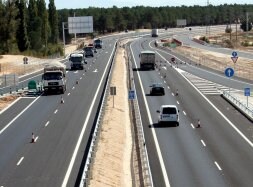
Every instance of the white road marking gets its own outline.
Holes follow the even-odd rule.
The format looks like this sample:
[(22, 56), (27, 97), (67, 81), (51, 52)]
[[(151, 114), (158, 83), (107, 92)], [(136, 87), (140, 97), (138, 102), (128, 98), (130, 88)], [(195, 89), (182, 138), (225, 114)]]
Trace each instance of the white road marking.
[(70, 94), (71, 93), (66, 94), (69, 96)]
[(195, 126), (191, 123), (192, 128), (195, 129)]
[(170, 93), (172, 94), (173, 97), (174, 95), (174, 93)]
[[(157, 138), (156, 133), (154, 128), (151, 128), (152, 133), (154, 138), (155, 146), (157, 150), (158, 158), (160, 163), (163, 176), (164, 182), (165, 180), (165, 185), (166, 187), (170, 187), (169, 177), (168, 176), (165, 166), (164, 162), (160, 148)], [(147, 109), (147, 112), (149, 120), (149, 124), (152, 125), (153, 123), (152, 118), (150, 112), (150, 110), (147, 103), (147, 98), (146, 100), (144, 89), (141, 80), (139, 72), (137, 70), (137, 74), (141, 88), (144, 100), (145, 105)], [(133, 58), (135, 65), (135, 67), (138, 67), (135, 59), (133, 54)], [(133, 53), (132, 49), (130, 44), (130, 48), (132, 55)], [(151, 174), (151, 171), (150, 172)], [(152, 180), (152, 177), (151, 178)]]
[(85, 73), (82, 74), (85, 75)]
[(177, 102), (178, 106), (180, 104), (178, 100)]
[(82, 78), (83, 77), (80, 77), (80, 81)]
[(84, 133), (86, 129), (91, 113), (98, 95), (100, 89), (103, 81), (105, 77), (105, 75), (110, 63), (108, 62), (111, 60), (113, 53), (111, 54), (105, 69), (104, 70), (102, 77), (97, 88), (96, 92), (94, 96), (88, 112), (84, 123), (79, 135), (78, 140), (77, 142), (73, 153), (67, 170), (63, 181), (61, 186), (64, 187), (66, 187), (72, 170), (76, 157), (84, 135)]
[(58, 110), (57, 108), (54, 112), (55, 115), (58, 111)]
[(222, 170), (218, 163), (216, 161), (214, 162), (217, 167), (220, 171)]
[(13, 105), (21, 99), (23, 97), (20, 97), (17, 99), (5, 108), (4, 109), (0, 111), (0, 115), (1, 114)]
[(50, 122), (48, 120), (47, 123), (46, 122), (45, 127), (47, 127), (48, 126)]
[(76, 89), (74, 88), (76, 87), (72, 87), (72, 90)]
[(39, 137), (38, 135), (34, 140), (35, 143)]
[(163, 82), (166, 83), (166, 81)]
[(195, 89), (209, 104), (222, 116), (227, 122), (241, 137), (253, 148), (253, 144), (239, 129), (224, 115), (210, 100), (202, 93), (201, 92), (201, 91), (197, 89), (197, 87), (182, 74), (182, 72), (186, 72), (185, 71), (178, 69), (175, 70), (178, 71), (187, 82), (191, 85), (192, 85), (193, 89), (194, 87)]
[(19, 166), (23, 160), (24, 158), (25, 157), (21, 157), (17, 164), (17, 166)]
[(20, 116), (34, 103), (40, 98), (40, 96), (38, 97), (32, 102), (23, 110), (14, 118), (0, 131), (0, 136), (13, 122)]
[(183, 112), (183, 113), (186, 117), (186, 112), (184, 111)]
[(202, 139), (201, 142), (202, 143), (205, 148), (206, 146), (206, 145), (204, 141)]
[(170, 89), (169, 85), (167, 88)]

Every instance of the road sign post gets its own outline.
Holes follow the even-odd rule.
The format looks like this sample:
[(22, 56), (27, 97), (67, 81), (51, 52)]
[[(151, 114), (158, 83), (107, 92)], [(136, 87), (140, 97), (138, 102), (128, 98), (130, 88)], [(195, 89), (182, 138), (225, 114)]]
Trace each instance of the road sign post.
[[(225, 71), (225, 75), (229, 78), (231, 78), (234, 74), (234, 69), (232, 68), (226, 68)], [(230, 86), (229, 88), (229, 94), (230, 92)]]
[(129, 100), (131, 100), (135, 99), (135, 91), (133, 90), (129, 90), (128, 96)]
[(112, 95), (113, 97), (113, 107), (114, 109), (114, 95), (116, 95), (116, 88), (117, 87), (113, 86), (111, 87), (110, 88), (110, 95)]
[(250, 88), (245, 88), (244, 90), (244, 94), (247, 98), (247, 108), (248, 106), (248, 98), (250, 95)]

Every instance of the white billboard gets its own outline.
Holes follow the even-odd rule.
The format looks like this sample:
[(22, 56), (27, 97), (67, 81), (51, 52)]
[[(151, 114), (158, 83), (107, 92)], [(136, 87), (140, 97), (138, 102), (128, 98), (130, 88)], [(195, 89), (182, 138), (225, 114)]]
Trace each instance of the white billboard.
[(81, 33), (93, 33), (93, 16), (85, 16), (83, 17), (68, 17), (68, 30), (70, 34)]
[(177, 19), (177, 26), (186, 26), (186, 19)]

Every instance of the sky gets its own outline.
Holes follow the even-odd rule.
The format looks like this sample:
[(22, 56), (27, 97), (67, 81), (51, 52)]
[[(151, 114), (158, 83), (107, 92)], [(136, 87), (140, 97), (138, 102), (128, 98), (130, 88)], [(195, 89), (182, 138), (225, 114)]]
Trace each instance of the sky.
[[(56, 8), (57, 9), (65, 9), (63, 8), (70, 9), (83, 8), (94, 7), (98, 7), (109, 8), (115, 5), (119, 8), (125, 7), (142, 6), (160, 7), (161, 6), (183, 6), (181, 5), (190, 6), (197, 5), (202, 6), (206, 6), (208, 0), (152, 0), (101, 0), (54, 0)], [(253, 1), (251, 0), (209, 0), (209, 4), (211, 4), (215, 6), (227, 3), (225, 4), (253, 4)], [(45, 0), (48, 8), (48, 4), (49, 0)]]

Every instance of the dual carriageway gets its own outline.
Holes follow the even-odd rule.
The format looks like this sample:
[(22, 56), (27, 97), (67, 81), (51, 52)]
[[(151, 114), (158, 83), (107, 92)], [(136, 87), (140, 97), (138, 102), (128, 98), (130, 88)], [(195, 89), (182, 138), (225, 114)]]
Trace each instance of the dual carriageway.
[[(139, 68), (139, 53), (143, 50), (155, 50), (157, 54), (159, 70), (153, 71), (133, 71), (133, 75), (145, 138), (145, 143), (148, 154), (150, 169), (152, 176), (153, 186), (252, 186), (253, 180), (251, 176), (253, 169), (253, 132), (252, 123), (223, 99), (215, 88), (210, 92), (205, 92), (197, 87), (198, 78), (202, 78), (200, 82), (206, 80), (219, 85), (224, 88), (242, 89), (242, 84), (252, 87), (252, 83), (239, 81), (235, 79), (228, 82), (226, 78), (212, 71), (192, 66), (186, 63), (179, 64), (178, 67), (172, 66), (169, 61), (174, 54), (154, 47), (154, 39), (147, 34), (142, 36), (138, 34), (137, 38), (127, 46), (130, 61), (134, 70)], [(111, 36), (103, 39), (105, 47), (97, 53), (94, 58), (88, 58), (88, 64), (87, 71), (68, 71), (67, 76), (67, 91), (64, 95), (65, 105), (59, 104), (60, 95), (41, 96), (20, 99), (6, 111), (0, 114), (1, 121), (0, 126), (0, 150), (1, 154), (0, 161), (0, 186), (74, 186), (79, 184), (78, 178), (83, 160), (85, 160), (90, 134), (95, 123), (101, 97), (103, 93), (103, 88), (113, 55), (117, 39), (123, 36)], [(180, 127), (157, 126), (157, 115), (156, 110), (163, 104), (176, 104), (180, 111)], [(166, 88), (166, 96), (148, 96), (149, 85), (154, 82), (162, 82)], [(187, 35), (186, 31), (179, 29), (175, 30), (168, 30), (167, 37), (171, 36), (176, 32), (178, 37)], [(36, 145), (30, 144), (30, 137), (33, 131), (36, 135), (37, 140)], [(201, 128), (195, 128), (196, 123), (199, 118), (201, 122)], [(177, 98), (174, 93), (176, 89), (180, 90)], [(75, 79), (80, 79), (79, 84), (75, 84)], [(38, 79), (42, 75), (37, 75)]]

